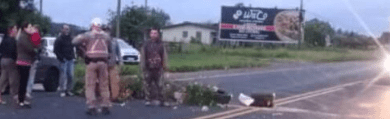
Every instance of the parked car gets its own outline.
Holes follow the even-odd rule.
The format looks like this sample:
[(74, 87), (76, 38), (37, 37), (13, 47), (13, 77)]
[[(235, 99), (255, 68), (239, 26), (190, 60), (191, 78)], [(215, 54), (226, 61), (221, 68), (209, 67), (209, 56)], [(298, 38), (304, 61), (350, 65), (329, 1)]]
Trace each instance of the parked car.
[(42, 46), (40, 50), (39, 57), (39, 63), (38, 61), (35, 77), (35, 83), (42, 83), (46, 92), (56, 92), (59, 85), (60, 69), (60, 62), (56, 59), (56, 55), (54, 54), (53, 49), (55, 38), (53, 37), (45, 37), (43, 38), (42, 39)]
[(118, 45), (119, 43), (120, 53), (121, 57), (123, 62), (126, 63), (139, 63), (140, 61), (140, 52), (136, 49), (127, 43), (123, 40), (121, 39), (117, 39)]
[(0, 34), (0, 43), (1, 43), (4, 36), (4, 34)]
[[(0, 34), (0, 45), (2, 41), (2, 40), (4, 36), (4, 34)], [(0, 68), (0, 77), (1, 75), (1, 66)], [(0, 54), (0, 59), (1, 59), (1, 52)], [(1, 64), (1, 60), (0, 60), (0, 64)]]
[(54, 52), (54, 45), (56, 38), (54, 37), (44, 37), (43, 36), (42, 41), (43, 39), (42, 46), (45, 47), (44, 51), (43, 51), (45, 55), (52, 58), (56, 58), (56, 56)]

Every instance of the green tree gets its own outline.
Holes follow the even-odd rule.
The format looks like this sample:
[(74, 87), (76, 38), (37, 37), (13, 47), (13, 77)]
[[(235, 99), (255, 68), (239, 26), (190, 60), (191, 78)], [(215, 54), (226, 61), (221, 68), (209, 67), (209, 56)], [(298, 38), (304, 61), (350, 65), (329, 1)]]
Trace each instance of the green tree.
[(343, 34), (343, 32), (341, 28), (340, 27), (337, 31), (338, 36), (339, 35)]
[[(51, 19), (47, 16), (40, 14), (34, 6), (34, 0), (1, 0), (0, 3), (0, 15), (1, 13), (0, 22), (0, 32), (4, 33), (6, 32), (6, 28), (10, 25), (16, 24), (21, 25), (24, 21), (29, 22), (33, 24), (37, 24), (40, 25), (40, 30), (43, 34), (47, 33), (50, 29), (50, 27)], [(25, 5), (20, 5), (20, 1), (24, 1)], [(22, 9), (21, 6), (25, 6)]]
[(240, 2), (241, 3), (237, 3), (236, 2), (235, 7), (245, 7), (244, 3)]
[(304, 40), (306, 44), (306, 45), (310, 46), (314, 46), (314, 47), (318, 46), (323, 47), (326, 45), (325, 39), (327, 35), (333, 37), (333, 36), (335, 32), (334, 30), (329, 23), (321, 21), (317, 19), (314, 19), (307, 22), (306, 21), (305, 32), (305, 36)]
[[(120, 33), (122, 38), (128, 39), (128, 43), (129, 42), (134, 45), (135, 44), (141, 43), (143, 38), (143, 33), (147, 28), (154, 27), (162, 27), (168, 24), (170, 24), (170, 16), (162, 10), (161, 9), (151, 8), (148, 7), (147, 12), (145, 12), (145, 8), (142, 6), (141, 8), (135, 5), (133, 6), (127, 6), (121, 11), (120, 22)], [(110, 17), (109, 22), (109, 24), (114, 27), (112, 27), (112, 35), (116, 34), (115, 33), (116, 27), (116, 12), (109, 10)]]

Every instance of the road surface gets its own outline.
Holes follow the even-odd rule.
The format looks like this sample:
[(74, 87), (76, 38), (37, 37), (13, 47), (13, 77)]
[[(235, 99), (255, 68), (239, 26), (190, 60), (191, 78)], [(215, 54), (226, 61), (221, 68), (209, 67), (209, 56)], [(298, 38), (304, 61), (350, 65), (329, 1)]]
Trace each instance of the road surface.
[[(382, 105), (390, 105), (383, 100), (390, 97), (386, 92), (390, 89), (385, 85), (378, 85), (388, 83), (390, 88), (390, 81), (387, 82), (387, 75), (376, 78), (383, 70), (380, 62), (372, 61), (361, 61), (359, 62), (327, 63), (316, 64), (314, 63), (291, 63), (275, 65), (265, 68), (261, 68), (241, 70), (215, 71), (175, 74), (171, 74), (170, 79), (177, 81), (196, 81), (208, 85), (215, 85), (229, 92), (233, 93), (234, 96), (229, 108), (225, 109), (212, 108), (210, 111), (202, 112), (199, 107), (179, 106), (178, 109), (157, 107), (146, 107), (141, 104), (144, 102), (137, 100), (128, 102), (125, 106), (114, 105), (112, 115), (106, 116), (90, 117), (84, 114), (85, 108), (85, 99), (80, 97), (74, 97), (60, 98), (58, 93), (49, 93), (38, 91), (34, 92), (33, 109), (14, 110), (11, 105), (0, 106), (0, 119), (49, 119), (53, 118), (60, 119), (66, 119), (73, 118), (77, 119), (94, 118), (121, 118), (126, 119), (131, 118), (138, 119), (161, 118), (165, 119), (182, 118), (237, 118), (244, 119), (249, 118), (258, 119), (280, 119), (291, 118), (295, 119), (332, 118), (376, 118), (384, 115), (380, 112), (387, 109)], [(239, 93), (249, 94), (258, 92), (265, 93), (276, 93), (276, 108), (262, 108), (242, 107), (237, 98)], [(379, 82), (370, 83), (371, 79), (379, 79)]]
[(196, 118), (217, 118), (224, 119), (228, 118), (239, 119), (326, 119), (334, 118), (351, 119), (381, 118), (385, 117), (390, 118), (387, 114), (390, 109), (384, 105), (390, 106), (390, 79), (387, 73), (383, 73), (381, 62), (366, 61), (368, 62), (351, 62), (337, 63), (315, 64), (310, 64), (287, 66), (283, 68), (279, 68), (245, 72), (237, 74), (227, 74), (216, 76), (210, 76), (211, 78), (192, 79), (188, 78), (182, 80), (190, 80), (208, 84), (213, 84), (230, 92), (236, 96), (231, 104), (236, 105), (241, 105), (237, 98), (239, 93), (249, 94), (254, 93), (276, 93), (276, 108), (261, 108), (245, 107), (215, 114), (199, 116)]

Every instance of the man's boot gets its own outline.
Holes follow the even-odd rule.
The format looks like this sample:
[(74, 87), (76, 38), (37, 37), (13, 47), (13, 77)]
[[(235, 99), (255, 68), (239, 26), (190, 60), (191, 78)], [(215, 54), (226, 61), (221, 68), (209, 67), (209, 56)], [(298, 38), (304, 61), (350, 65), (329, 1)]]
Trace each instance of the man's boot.
[(110, 111), (108, 107), (103, 107), (102, 110), (102, 114), (105, 115), (109, 115), (110, 113)]
[(97, 115), (97, 109), (95, 108), (89, 108), (86, 112), (86, 114), (93, 116)]

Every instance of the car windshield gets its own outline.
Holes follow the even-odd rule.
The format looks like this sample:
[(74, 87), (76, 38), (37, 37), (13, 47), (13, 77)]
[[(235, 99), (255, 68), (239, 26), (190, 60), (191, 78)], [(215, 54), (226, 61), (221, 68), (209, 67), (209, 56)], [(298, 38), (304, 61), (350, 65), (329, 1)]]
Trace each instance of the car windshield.
[(54, 46), (55, 40), (48, 40), (48, 46)]
[(132, 48), (132, 46), (128, 45), (126, 42), (122, 41), (118, 41), (118, 43), (121, 49), (122, 48)]

